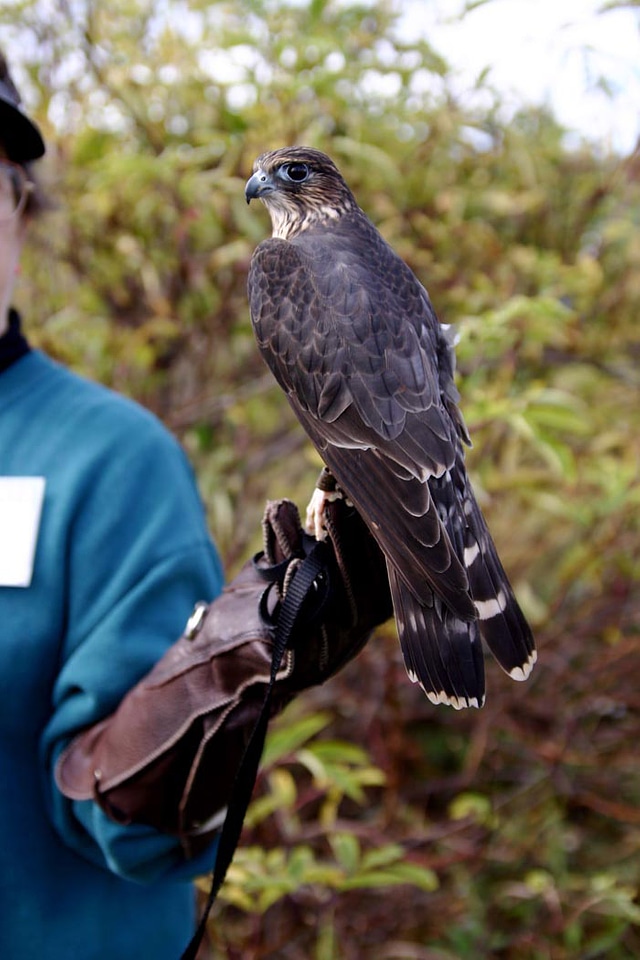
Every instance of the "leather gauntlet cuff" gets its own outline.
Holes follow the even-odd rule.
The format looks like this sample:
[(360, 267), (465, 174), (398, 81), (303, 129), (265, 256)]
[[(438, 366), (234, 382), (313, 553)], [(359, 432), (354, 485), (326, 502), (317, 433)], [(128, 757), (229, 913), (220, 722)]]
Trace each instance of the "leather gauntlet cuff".
[[(282, 599), (311, 538), (302, 531), (296, 506), (289, 500), (268, 502), (263, 520), (265, 551), (247, 564), (211, 605), (198, 604), (183, 634), (156, 665), (125, 697), (115, 713), (77, 736), (60, 756), (55, 773), (58, 788), (70, 799), (95, 799), (111, 818), (122, 823), (142, 822), (180, 837), (188, 854), (198, 853), (220, 827), (239, 763), (261, 707), (270, 676), (274, 628)], [(295, 636), (279, 671), (272, 701), (277, 712), (300, 690), (324, 681), (363, 648), (374, 626), (392, 615), (384, 558), (355, 510), (338, 499), (324, 507), (330, 547), (322, 588), (326, 599), (312, 627), (302, 636)]]

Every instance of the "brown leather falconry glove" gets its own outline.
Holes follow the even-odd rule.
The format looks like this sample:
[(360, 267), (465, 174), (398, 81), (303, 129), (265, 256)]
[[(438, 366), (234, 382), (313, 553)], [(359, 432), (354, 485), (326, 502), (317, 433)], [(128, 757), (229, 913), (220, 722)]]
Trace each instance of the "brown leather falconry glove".
[[(243, 751), (262, 706), (271, 671), (274, 631), (284, 599), (313, 538), (302, 532), (297, 507), (289, 500), (268, 502), (263, 521), (265, 550), (246, 565), (213, 604), (198, 604), (181, 637), (149, 673), (125, 697), (114, 714), (78, 735), (61, 755), (56, 768), (57, 787), (70, 799), (95, 799), (111, 818), (123, 823), (140, 822), (180, 837), (189, 855), (197, 853), (220, 827)], [(389, 618), (392, 612), (384, 558), (355, 510), (339, 499), (325, 505), (328, 550), (313, 590), (319, 595), (313, 619), (303, 631), (294, 632), (278, 672), (271, 699), (272, 712), (280, 711), (297, 692), (325, 681), (363, 648), (373, 627)]]

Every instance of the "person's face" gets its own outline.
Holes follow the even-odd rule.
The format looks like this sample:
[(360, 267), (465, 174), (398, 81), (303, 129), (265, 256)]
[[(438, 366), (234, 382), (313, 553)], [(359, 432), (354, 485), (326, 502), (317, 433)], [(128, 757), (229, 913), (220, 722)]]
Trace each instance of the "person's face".
[(10, 163), (6, 158), (6, 153), (0, 144), (0, 334), (5, 330), (8, 322), (8, 314), (24, 236), (24, 218), (22, 212), (24, 202), (21, 198), (24, 192), (26, 176), (22, 168)]

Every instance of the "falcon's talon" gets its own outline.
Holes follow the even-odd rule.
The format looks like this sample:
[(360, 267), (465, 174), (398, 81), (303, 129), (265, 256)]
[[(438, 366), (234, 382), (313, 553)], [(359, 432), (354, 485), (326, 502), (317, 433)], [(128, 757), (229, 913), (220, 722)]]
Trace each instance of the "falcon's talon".
[(307, 510), (307, 530), (324, 540), (324, 511), (327, 500), (342, 495), (357, 509), (385, 556), (400, 641), (409, 677), (420, 684), (431, 701), (459, 708), (484, 705), (483, 639), (505, 672), (516, 680), (526, 680), (535, 662), (535, 642), (503, 568), (465, 470), (463, 444), (470, 444), (454, 382), (456, 333), (439, 322), (426, 290), (365, 215), (333, 161), (320, 151), (298, 145), (260, 155), (246, 189), (247, 199), (261, 198), (272, 219), (272, 238), (261, 243), (252, 257), (249, 279), (250, 315), (260, 350), (325, 464), (317, 489)]
[(339, 499), (344, 499), (342, 494), (338, 490), (332, 491), (326, 491), (316, 488), (310, 500), (306, 510), (305, 527), (306, 531), (315, 537), (316, 540), (326, 540), (328, 533), (324, 525), (324, 511), (325, 503), (329, 502), (333, 502)]

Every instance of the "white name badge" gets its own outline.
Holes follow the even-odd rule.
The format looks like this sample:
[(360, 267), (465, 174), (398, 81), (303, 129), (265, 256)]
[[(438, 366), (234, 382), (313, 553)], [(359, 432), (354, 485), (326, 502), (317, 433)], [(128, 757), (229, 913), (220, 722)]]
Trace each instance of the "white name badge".
[(28, 587), (31, 583), (45, 488), (45, 477), (0, 477), (0, 587)]

